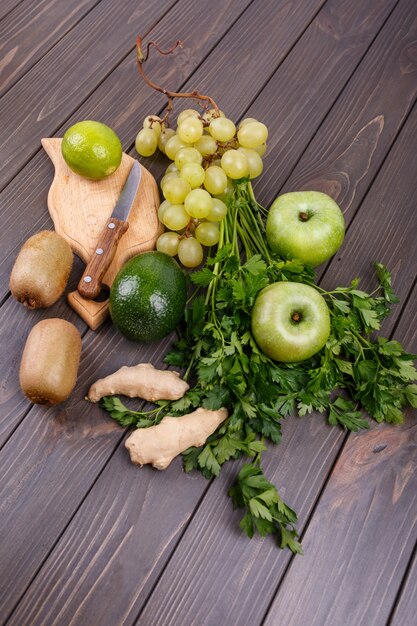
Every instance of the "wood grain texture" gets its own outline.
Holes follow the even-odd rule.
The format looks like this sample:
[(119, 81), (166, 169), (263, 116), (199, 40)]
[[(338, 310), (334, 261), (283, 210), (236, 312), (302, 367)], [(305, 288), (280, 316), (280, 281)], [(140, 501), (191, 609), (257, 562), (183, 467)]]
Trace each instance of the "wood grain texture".
[(1, 4), (0, 5), (0, 20), (2, 19), (12, 11), (17, 6), (22, 2), (25, 0), (2, 0)]
[[(91, 384), (98, 378), (107, 375), (125, 364), (133, 364), (143, 361), (161, 365), (161, 360), (166, 348), (166, 341), (142, 346), (139, 354), (138, 345), (127, 341), (109, 325), (105, 324), (99, 334), (89, 333), (83, 339), (83, 348), (77, 386), (69, 400), (48, 410), (41, 407), (32, 407), (23, 423), (14, 433), (2, 450), (0, 457), (0, 470), (2, 477), (0, 488), (0, 534), (7, 537), (0, 550), (0, 571), (8, 573), (0, 588), (0, 615), (5, 618), (13, 608), (35, 573), (102, 469), (123, 435), (123, 431), (110, 419), (105, 417), (100, 408), (85, 401), (84, 397)], [(195, 504), (191, 494), (192, 503), (185, 504), (183, 515), (187, 516)]]
[[(56, 232), (66, 239), (75, 253), (86, 263), (90, 261), (96, 249), (98, 240), (115, 207), (135, 160), (124, 152), (119, 168), (110, 176), (100, 181), (92, 181), (81, 177), (71, 172), (61, 155), (61, 139), (42, 139), (42, 144), (51, 159), (55, 169), (54, 177), (48, 193), (48, 207)], [(107, 271), (103, 283), (110, 287), (117, 273), (124, 263), (134, 255), (153, 248), (157, 238), (162, 231), (157, 215), (159, 204), (159, 191), (153, 176), (143, 165), (139, 165), (141, 172), (140, 183), (129, 216), (129, 228), (117, 247), (116, 256)]]
[(1, 157), (0, 188), (4, 187), (39, 148), (39, 137), (53, 135), (55, 131), (74, 110), (94, 89), (122, 59), (133, 45), (138, 32), (146, 33), (174, 2), (174, 0), (163, 0), (157, 3), (129, 0), (116, 4), (111, 0), (102, 0), (30, 70), (0, 99), (0, 116), (2, 123), (0, 130)]
[[(389, 622), (389, 626), (414, 626), (417, 612), (417, 543), (410, 563), (406, 578), (399, 592), (395, 608)], [(417, 325), (416, 314), (417, 292), (417, 284), (409, 296), (409, 305), (405, 313), (401, 318), (400, 329), (403, 334), (403, 341), (408, 345), (417, 346)], [(411, 516), (410, 522), (415, 524), (416, 510), (415, 506)], [(413, 462), (416, 461), (414, 456)]]
[[(318, 133), (314, 136), (296, 167), (283, 187), (283, 191), (310, 189), (328, 193), (341, 204), (347, 221), (351, 220), (379, 167), (417, 96), (417, 70), (416, 51), (417, 19), (415, 7), (406, 1), (400, 3), (379, 35), (324, 121)], [(273, 157), (276, 165), (283, 156), (283, 148), (276, 146)], [(267, 204), (274, 199), (268, 192), (265, 198)]]
[(390, 626), (414, 626), (417, 609), (417, 559), (415, 555), (404, 586), (404, 587), (401, 591), (400, 599), (390, 622), (389, 621)]
[[(99, 0), (39, 0), (24, 0), (0, 22), (0, 97), (8, 89), (31, 67), (96, 4)], [(46, 20), (49, 28), (44, 28)]]
[[(239, 515), (231, 512), (230, 503), (225, 495), (225, 487), (231, 480), (227, 473), (220, 478), (215, 491), (209, 490), (213, 498), (205, 499), (191, 526), (198, 529), (192, 541), (180, 544), (181, 558), (173, 557), (177, 567), (168, 566), (167, 575), (163, 577), (163, 591), (149, 605), (156, 610), (158, 616), (174, 616), (178, 623), (187, 623), (188, 616), (196, 614), (201, 619), (200, 602), (204, 597), (204, 609), (214, 623), (219, 623), (226, 614), (232, 624), (235, 617), (254, 624), (263, 610), (258, 597), (264, 592), (272, 596), (279, 571), (283, 571), (288, 557), (277, 550), (273, 542), (257, 541), (249, 542), (236, 531), (223, 536), (227, 529), (236, 528)], [(297, 421), (284, 425), (291, 430), (286, 430), (283, 443), (271, 457), (266, 469), (279, 486), (285, 499), (291, 496), (288, 487), (292, 487), (292, 504), (304, 513), (305, 519), (337, 453), (343, 433), (326, 428), (322, 418), (315, 417), (307, 425)], [(13, 617), (14, 624), (25, 618), (39, 624), (61, 618), (61, 600), (48, 590), (57, 588), (63, 575), (68, 595), (76, 583), (77, 574), (71, 574), (71, 552), (77, 549), (77, 542), (67, 536), (75, 537), (72, 523), (59, 543), (66, 546), (65, 551), (60, 551), (61, 560), (59, 572), (54, 573), (55, 550), (51, 555)], [(67, 616), (77, 611), (77, 607), (82, 604), (82, 617), (91, 616), (95, 607), (105, 600), (105, 588), (96, 587), (92, 593), (87, 582), (79, 586), (65, 608)], [(89, 556), (89, 563), (94, 563), (106, 580), (106, 562), (116, 547), (109, 545), (108, 549), (98, 553), (96, 548)], [(95, 498), (100, 502), (100, 493), (95, 486), (88, 498), (88, 506), (80, 508), (80, 515), (87, 516), (88, 524), (97, 525), (93, 518)], [(146, 594), (135, 597), (136, 580), (131, 580), (131, 595), (134, 608), (139, 610), (144, 601)], [(141, 544), (136, 546), (128, 542), (122, 554), (141, 554)], [(156, 475), (154, 488), (160, 493), (165, 491), (164, 476)], [(138, 623), (148, 623), (145, 618), (156, 620), (156, 613), (147, 609)], [(192, 570), (196, 579), (192, 581), (183, 564), (196, 563)], [(306, 465), (300, 463), (298, 450), (309, 450), (311, 455), (306, 453)], [(170, 614), (165, 592), (176, 598)], [(160, 572), (165, 557), (159, 560), (160, 549), (155, 545), (158, 562), (157, 567)], [(212, 556), (200, 549), (201, 545), (212, 546)], [(127, 497), (129, 484), (119, 493), (122, 500)], [(135, 613), (133, 608), (126, 623), (130, 623)], [(37, 601), (38, 596), (44, 598), (44, 608)], [(110, 462), (109, 469), (116, 461), (117, 453)], [(311, 476), (317, 476), (317, 482), (310, 483)], [(230, 613), (226, 613), (225, 602), (230, 606)], [(201, 597), (195, 590), (202, 586)], [(245, 603), (242, 598), (247, 595), (249, 600)], [(282, 449), (288, 444), (290, 452)], [(126, 592), (125, 581), (121, 593)], [(294, 472), (294, 483), (289, 479)], [(288, 133), (294, 132), (290, 127)]]
[[(71, 623), (110, 626), (132, 623), (137, 615), (137, 609), (151, 591), (161, 570), (161, 564), (167, 560), (207, 484), (204, 478), (197, 474), (184, 476), (178, 458), (164, 477), (163, 492), (155, 490), (156, 471), (148, 467), (140, 469), (130, 463), (127, 453), (115, 455), (113, 464), (107, 466), (96, 484), (94, 498), (87, 497), (86, 504), (77, 514), (71, 527), (53, 554), (42, 582), (42, 595), (33, 596), (21, 606), (11, 619), (10, 624), (44, 624), (60, 626)], [(178, 515), (178, 502), (183, 507), (183, 513)], [(102, 558), (106, 565), (97, 567)]]

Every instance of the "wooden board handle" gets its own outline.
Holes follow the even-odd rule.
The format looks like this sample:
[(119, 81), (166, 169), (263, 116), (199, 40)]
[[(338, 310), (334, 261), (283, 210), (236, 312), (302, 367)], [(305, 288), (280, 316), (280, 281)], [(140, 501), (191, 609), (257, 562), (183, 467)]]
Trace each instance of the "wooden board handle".
[(127, 222), (110, 217), (105, 226), (99, 238), (93, 255), (86, 267), (77, 288), (80, 295), (87, 299), (95, 299), (100, 293), (103, 276), (104, 276), (114, 257), (119, 241), (127, 230), (129, 226)]
[(68, 294), (67, 299), (69, 304), (73, 309), (87, 324), (94, 332), (105, 320), (109, 313), (109, 301), (97, 302), (93, 300), (83, 298), (77, 290)]

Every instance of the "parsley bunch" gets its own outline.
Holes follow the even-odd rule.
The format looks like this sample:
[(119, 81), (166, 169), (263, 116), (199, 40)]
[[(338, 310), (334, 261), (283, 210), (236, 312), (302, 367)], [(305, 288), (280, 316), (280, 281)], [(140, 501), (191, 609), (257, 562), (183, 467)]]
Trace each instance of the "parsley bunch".
[[(185, 378), (195, 383), (184, 397), (174, 402), (163, 401), (150, 411), (130, 411), (116, 398), (104, 398), (101, 405), (123, 426), (145, 427), (158, 423), (166, 414), (181, 415), (200, 406), (214, 410), (226, 405), (230, 415), (201, 448), (192, 448), (183, 453), (185, 470), (199, 469), (207, 478), (217, 476), (226, 461), (244, 456), (253, 460), (243, 466), (229, 492), (235, 507), (247, 509), (240, 524), (250, 538), (257, 530), (261, 535), (276, 534), (280, 547), (288, 547), (294, 552), (301, 552), (295, 527), (297, 516), (280, 498), (275, 488), (262, 473), (260, 455), (266, 448), (264, 440), (279, 443), (281, 436), (281, 420), (292, 414), (305, 415), (315, 411), (326, 413), (330, 424), (354, 431), (370, 426), (360, 407), (379, 422), (402, 422), (402, 408), (408, 405), (417, 406), (416, 372), (412, 363), (413, 355), (406, 353), (397, 341), (370, 337), (389, 313), (391, 305), (398, 301), (392, 290), (390, 274), (384, 266), (376, 264), (378, 287), (370, 294), (360, 290), (357, 278), (347, 287), (328, 292), (316, 285), (314, 271), (297, 260), (276, 258), (266, 246), (263, 210), (255, 200), (249, 180), (235, 182), (233, 194), (228, 201), (228, 214), (221, 224), (221, 237), (216, 256), (208, 259), (204, 268), (190, 276), (197, 289), (187, 308), (179, 339), (164, 359), (167, 364), (186, 368)], [(310, 359), (298, 364), (277, 364), (260, 351), (251, 333), (251, 311), (256, 297), (261, 289), (277, 281), (303, 282), (314, 287), (326, 298), (331, 318), (331, 334), (324, 348)]]

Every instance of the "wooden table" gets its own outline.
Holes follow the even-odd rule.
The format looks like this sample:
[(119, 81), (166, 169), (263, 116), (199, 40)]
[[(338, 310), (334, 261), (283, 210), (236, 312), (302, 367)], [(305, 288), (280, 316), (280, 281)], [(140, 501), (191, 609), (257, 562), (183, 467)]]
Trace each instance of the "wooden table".
[[(134, 43), (137, 32), (167, 48), (178, 38), (186, 44), (172, 59), (153, 58), (147, 67), (152, 76), (172, 88), (210, 93), (233, 120), (252, 115), (264, 121), (270, 129), (269, 153), (254, 192), (265, 207), (283, 190), (316, 189), (329, 193), (340, 203), (347, 221), (347, 236), (340, 253), (319, 273), (324, 286), (346, 284), (359, 275), (366, 290), (374, 285), (372, 262), (377, 259), (389, 266), (401, 302), (384, 325), (383, 334), (400, 339), (408, 350), (417, 352), (416, 278), (417, 3), (412, 0), (242, 0), (202, 3), (195, 0), (64, 0), (3, 0), (0, 7), (1, 75), (0, 110), (1, 260), (1, 296), (0, 538), (0, 622), (15, 626), (222, 625), (365, 626), (408, 626), (417, 623), (416, 421), (410, 412), (402, 426), (373, 425), (369, 431), (352, 435), (328, 426), (323, 415), (287, 420), (282, 444), (268, 451), (264, 469), (288, 503), (298, 511), (305, 557), (279, 550), (272, 539), (247, 539), (238, 530), (239, 512), (233, 512), (226, 492), (238, 467), (229, 464), (216, 481), (208, 482), (200, 474), (184, 475), (179, 458), (165, 473), (133, 467), (123, 446), (126, 433), (83, 398), (90, 382), (126, 363), (145, 361), (160, 364), (169, 341), (143, 346), (125, 341), (108, 322), (97, 333), (89, 330), (62, 299), (49, 310), (29, 312), (9, 296), (8, 277), (19, 247), (28, 236), (52, 225), (45, 205), (53, 170), (39, 143), (42, 136), (61, 136), (74, 121), (98, 118), (118, 132), (125, 150), (136, 156), (132, 143), (145, 115), (160, 112), (165, 100), (142, 83), (136, 73)], [(38, 320), (58, 316), (72, 321), (83, 334), (83, 353), (77, 388), (66, 404), (50, 409), (30, 405), (18, 389), (19, 358), (28, 332)], [(147, 160), (147, 167), (159, 178), (164, 166), (163, 159)], [(83, 266), (76, 262), (68, 290), (74, 288)]]

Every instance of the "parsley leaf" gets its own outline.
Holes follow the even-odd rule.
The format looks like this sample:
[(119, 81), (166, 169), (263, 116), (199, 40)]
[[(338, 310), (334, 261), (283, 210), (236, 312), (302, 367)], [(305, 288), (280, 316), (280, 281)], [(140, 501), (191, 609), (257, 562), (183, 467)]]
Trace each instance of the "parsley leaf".
[(277, 537), (279, 546), (283, 548), (288, 547), (292, 552), (302, 554), (301, 544), (297, 541), (298, 536), (295, 526), (297, 522), (297, 515), (281, 499), (275, 487), (265, 477), (259, 464), (255, 463), (244, 464), (239, 473), (234, 484), (229, 490), (229, 495), (232, 499), (234, 508), (243, 508), (247, 509), (239, 525), (249, 538), (253, 537), (255, 530), (262, 536), (274, 533)]

